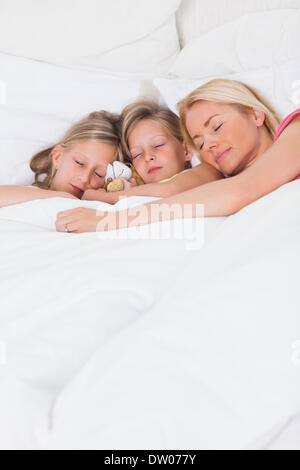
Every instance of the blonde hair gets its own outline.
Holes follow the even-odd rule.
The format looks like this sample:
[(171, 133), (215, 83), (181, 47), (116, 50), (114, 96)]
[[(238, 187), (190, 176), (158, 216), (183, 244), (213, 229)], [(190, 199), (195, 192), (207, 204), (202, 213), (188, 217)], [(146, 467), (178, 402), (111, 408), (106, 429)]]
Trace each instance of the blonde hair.
[(265, 112), (265, 120), (264, 125), (269, 133), (274, 138), (277, 129), (281, 121), (281, 117), (277, 114), (270, 104), (253, 88), (241, 82), (227, 79), (215, 79), (206, 83), (195, 90), (177, 104), (180, 116), (181, 130), (184, 138), (191, 147), (199, 153), (199, 149), (197, 149), (192, 138), (189, 133), (186, 126), (186, 119), (187, 113), (194, 103), (201, 101), (210, 101), (225, 104), (230, 104), (238, 107), (241, 112), (246, 112), (254, 107)]
[[(88, 141), (92, 141), (110, 144), (116, 146), (116, 160), (124, 161), (124, 157), (121, 142), (121, 128), (120, 115), (104, 111), (90, 113), (89, 115), (73, 125), (57, 143), (39, 152), (30, 159), (30, 168), (35, 174), (35, 180), (33, 185), (37, 186), (42, 189), (49, 189), (57, 170), (53, 168), (52, 155), (56, 147), (59, 145), (65, 150), (69, 149), (78, 142)], [(46, 177), (40, 182), (39, 177), (46, 174)]]
[[(129, 163), (132, 163), (132, 158), (130, 153), (128, 140), (131, 132), (138, 123), (144, 120), (150, 120), (155, 122), (162, 126), (167, 132), (176, 138), (179, 142), (183, 142), (183, 138), (181, 130), (179, 117), (169, 109), (160, 105), (153, 100), (144, 98), (145, 99), (140, 99), (130, 104), (124, 108), (121, 114), (122, 122), (121, 136), (122, 144), (125, 153), (125, 157)], [(185, 168), (190, 168), (191, 166), (190, 162), (186, 162)]]

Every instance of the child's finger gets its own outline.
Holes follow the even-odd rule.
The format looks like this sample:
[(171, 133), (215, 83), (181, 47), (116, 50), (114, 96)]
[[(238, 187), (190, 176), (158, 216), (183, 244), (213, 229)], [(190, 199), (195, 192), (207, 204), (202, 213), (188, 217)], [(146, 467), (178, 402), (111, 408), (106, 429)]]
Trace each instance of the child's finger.
[(135, 178), (132, 178), (129, 180), (130, 182), (133, 186), (137, 186), (137, 182), (136, 182)]

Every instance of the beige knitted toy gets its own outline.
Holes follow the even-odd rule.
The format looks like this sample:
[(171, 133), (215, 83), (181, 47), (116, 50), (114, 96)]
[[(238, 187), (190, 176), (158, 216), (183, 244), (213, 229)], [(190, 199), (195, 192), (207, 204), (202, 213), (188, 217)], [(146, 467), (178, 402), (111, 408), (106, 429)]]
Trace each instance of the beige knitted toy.
[(124, 185), (123, 181), (118, 178), (123, 178), (128, 181), (133, 177), (136, 181), (137, 185), (143, 184), (143, 181), (136, 171), (133, 167), (130, 168), (122, 162), (116, 161), (111, 165), (110, 163), (107, 167), (105, 182), (104, 188), (105, 188), (107, 192), (115, 192), (124, 190)]

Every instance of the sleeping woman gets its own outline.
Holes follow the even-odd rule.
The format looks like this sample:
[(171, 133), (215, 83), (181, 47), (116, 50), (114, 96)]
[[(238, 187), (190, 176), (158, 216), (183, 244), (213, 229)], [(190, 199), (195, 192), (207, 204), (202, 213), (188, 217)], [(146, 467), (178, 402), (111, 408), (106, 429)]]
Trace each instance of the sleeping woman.
[(71, 127), (58, 143), (41, 151), (30, 159), (30, 166), (35, 176), (35, 181), (30, 187), (15, 186), (0, 186), (0, 207), (11, 205), (33, 200), (55, 197), (81, 198), (88, 186), (97, 189), (103, 187), (105, 179), (107, 165), (119, 159), (123, 159), (120, 140), (120, 116), (104, 111), (92, 113)]
[[(125, 107), (121, 115), (122, 121), (122, 141), (125, 157), (132, 165), (145, 184), (138, 186), (130, 187), (124, 191), (114, 192), (107, 192), (103, 189), (97, 190), (88, 190), (81, 199), (96, 200), (114, 204), (122, 197), (137, 196), (148, 196), (167, 197), (193, 188), (205, 183), (223, 178), (222, 173), (212, 165), (207, 163), (191, 168), (191, 161), (192, 155), (182, 137), (178, 116), (170, 110), (165, 108), (150, 100), (139, 100)], [(128, 185), (128, 181), (123, 182)]]
[[(202, 204), (204, 208), (204, 216), (211, 217), (225, 216), (234, 214), (246, 206), (283, 185), (300, 177), (300, 108), (287, 116), (281, 124), (279, 116), (254, 89), (240, 82), (223, 79), (215, 79), (198, 88), (179, 103), (179, 109), (183, 136), (189, 146), (197, 151), (202, 161), (213, 166), (224, 175), (224, 179), (214, 181), (166, 198), (146, 204), (137, 218), (137, 207), (120, 212), (116, 221), (110, 227), (101, 222), (107, 219), (107, 212), (100, 213), (90, 209), (79, 208), (59, 213), (57, 218), (56, 229), (61, 232), (67, 222), (73, 233), (121, 228), (142, 225), (160, 220), (169, 220), (175, 217), (171, 209), (175, 205), (181, 207), (184, 218), (184, 207), (188, 204), (191, 210), (187, 216), (197, 217), (197, 205)], [(164, 210), (167, 206), (170, 210)]]

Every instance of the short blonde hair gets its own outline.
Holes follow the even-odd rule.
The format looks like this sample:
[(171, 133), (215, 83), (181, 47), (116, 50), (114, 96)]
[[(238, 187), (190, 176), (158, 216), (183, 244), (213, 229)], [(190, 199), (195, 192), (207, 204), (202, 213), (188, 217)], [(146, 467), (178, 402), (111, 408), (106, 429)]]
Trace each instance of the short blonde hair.
[[(30, 167), (35, 175), (34, 185), (42, 189), (49, 189), (51, 185), (56, 172), (53, 167), (52, 156), (56, 146), (60, 146), (65, 150), (69, 149), (78, 142), (88, 141), (92, 141), (110, 144), (116, 146), (116, 160), (124, 161), (124, 156), (121, 141), (121, 126), (120, 115), (108, 112), (102, 111), (90, 113), (89, 115), (73, 125), (57, 143), (39, 152), (30, 159)], [(39, 178), (43, 175), (47, 175), (41, 182)]]
[(254, 108), (264, 111), (265, 115), (265, 120), (264, 124), (270, 135), (274, 138), (277, 129), (281, 121), (281, 118), (267, 101), (253, 88), (241, 82), (227, 79), (215, 79), (206, 83), (195, 90), (177, 104), (180, 116), (181, 129), (183, 137), (190, 146), (199, 153), (199, 149), (196, 148), (195, 144), (186, 127), (186, 121), (187, 113), (194, 103), (201, 101), (208, 101), (225, 104), (231, 104), (236, 106), (242, 111), (247, 111)]

